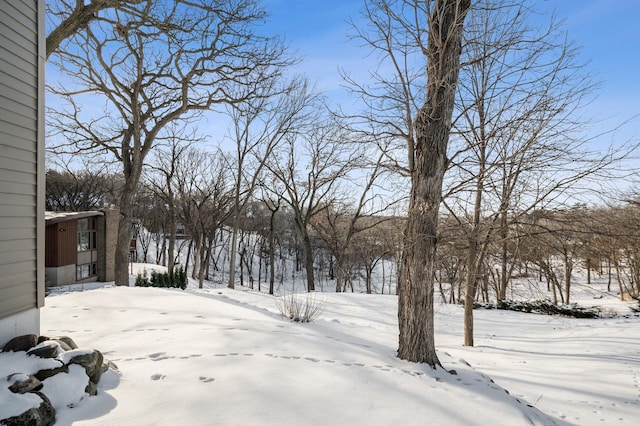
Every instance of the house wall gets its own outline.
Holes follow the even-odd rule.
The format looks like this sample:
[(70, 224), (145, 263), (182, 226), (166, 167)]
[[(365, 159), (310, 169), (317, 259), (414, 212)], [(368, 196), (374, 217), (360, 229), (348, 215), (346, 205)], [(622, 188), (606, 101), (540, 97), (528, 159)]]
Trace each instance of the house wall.
[[(104, 233), (110, 230), (104, 226), (105, 221), (102, 213), (92, 216), (83, 213), (81, 218), (74, 218), (61, 222), (50, 223), (46, 225), (45, 252), (45, 266), (46, 286), (57, 286), (83, 282), (96, 281), (96, 275), (83, 279), (78, 279), (77, 274), (78, 265), (97, 263), (97, 279), (103, 282), (100, 265), (105, 263), (104, 257), (105, 247), (104, 241), (108, 238)], [(78, 232), (79, 228), (78, 221), (86, 219), (96, 219), (97, 248), (83, 252), (78, 252)]]
[(63, 285), (72, 284), (76, 282), (76, 263), (70, 265), (55, 267), (45, 267), (46, 285), (49, 286), (56, 286)]
[(39, 333), (39, 309), (44, 303), (44, 66), (45, 61), (44, 0), (4, 0), (0, 9), (0, 345), (18, 334)]
[(70, 265), (76, 263), (77, 253), (77, 225), (76, 220), (65, 221), (46, 226), (45, 249), (45, 264), (46, 268)]

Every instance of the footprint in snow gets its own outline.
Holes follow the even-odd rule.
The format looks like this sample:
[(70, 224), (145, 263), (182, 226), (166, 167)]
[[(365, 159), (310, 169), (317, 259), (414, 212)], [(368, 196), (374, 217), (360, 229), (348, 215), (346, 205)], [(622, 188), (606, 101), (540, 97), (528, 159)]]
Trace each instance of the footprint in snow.
[(158, 361), (168, 359), (173, 357), (166, 356), (168, 355), (164, 352), (157, 352), (159, 353), (155, 353), (148, 355), (148, 359), (149, 358), (153, 361)]
[(158, 374), (153, 374), (151, 377), (152, 380), (155, 381), (163, 380), (166, 376), (162, 374), (156, 373)]
[(199, 380), (204, 383), (209, 383), (215, 381), (215, 379), (214, 378), (210, 378), (202, 376), (201, 377), (200, 375)]

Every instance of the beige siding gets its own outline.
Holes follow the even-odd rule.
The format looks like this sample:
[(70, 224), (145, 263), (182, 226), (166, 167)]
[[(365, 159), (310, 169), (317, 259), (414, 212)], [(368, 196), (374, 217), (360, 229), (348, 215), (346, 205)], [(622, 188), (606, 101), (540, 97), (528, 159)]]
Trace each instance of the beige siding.
[(43, 246), (44, 242), (43, 194), (44, 186), (43, 102), (44, 60), (43, 1), (29, 0), (0, 0), (0, 109), (0, 318), (38, 307), (43, 304), (44, 268)]

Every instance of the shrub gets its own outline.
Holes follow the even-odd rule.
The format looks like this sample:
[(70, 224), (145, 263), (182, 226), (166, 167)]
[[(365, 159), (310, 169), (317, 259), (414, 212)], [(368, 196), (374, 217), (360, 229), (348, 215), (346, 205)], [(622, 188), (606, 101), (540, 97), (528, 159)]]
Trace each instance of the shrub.
[(175, 283), (176, 287), (178, 287), (182, 289), (186, 289), (188, 280), (187, 273), (181, 266), (179, 266), (172, 271), (173, 273), (173, 282)]
[(309, 293), (303, 296), (294, 293), (282, 295), (276, 299), (276, 306), (282, 316), (289, 319), (294, 322), (311, 322), (318, 318), (324, 309), (324, 301), (320, 300), (316, 297), (316, 293)]
[(147, 278), (147, 274), (145, 269), (144, 275), (138, 274), (135, 284), (137, 286), (149, 287), (148, 286), (163, 288), (177, 288), (186, 289), (187, 285), (187, 274), (181, 266), (171, 271), (165, 273), (153, 271), (150, 278)]
[(145, 269), (143, 274), (139, 273), (137, 275), (135, 282), (135, 286), (146, 287), (150, 286), (150, 284), (147, 273), (146, 269)]

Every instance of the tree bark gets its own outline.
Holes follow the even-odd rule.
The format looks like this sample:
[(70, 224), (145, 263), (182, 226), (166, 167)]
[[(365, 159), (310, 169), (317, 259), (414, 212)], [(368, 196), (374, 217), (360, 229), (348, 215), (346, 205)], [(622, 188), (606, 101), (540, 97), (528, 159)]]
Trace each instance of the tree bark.
[(302, 236), (303, 241), (304, 257), (304, 261), (306, 273), (307, 291), (311, 292), (315, 291), (315, 285), (313, 265), (313, 254), (310, 237), (309, 236), (305, 229)]
[(129, 255), (129, 248), (133, 232), (134, 205), (133, 200), (134, 194), (138, 186), (140, 178), (142, 166), (141, 161), (124, 161), (124, 169), (125, 179), (120, 200), (120, 217), (117, 236), (114, 263), (115, 286), (129, 286), (129, 273), (128, 269)]
[(464, 346), (474, 346), (474, 328), (473, 311), (476, 293), (478, 276), (478, 243), (475, 236), (471, 238), (470, 237), (467, 261), (467, 266), (464, 305)]
[(427, 100), (416, 117), (414, 150), (409, 149), (409, 162), (411, 166), (411, 189), (409, 209), (404, 242), (404, 250), (398, 283), (399, 303), (398, 313), (399, 327), (399, 342), (398, 357), (409, 361), (429, 364), (432, 368), (441, 365), (436, 353), (434, 339), (434, 312), (433, 307), (434, 285), (434, 264), (436, 251), (438, 215), (442, 192), (442, 182), (447, 163), (446, 155), (460, 61), (463, 22), (470, 5), (470, 0), (435, 0), (431, 5), (429, 20), (427, 79)]

